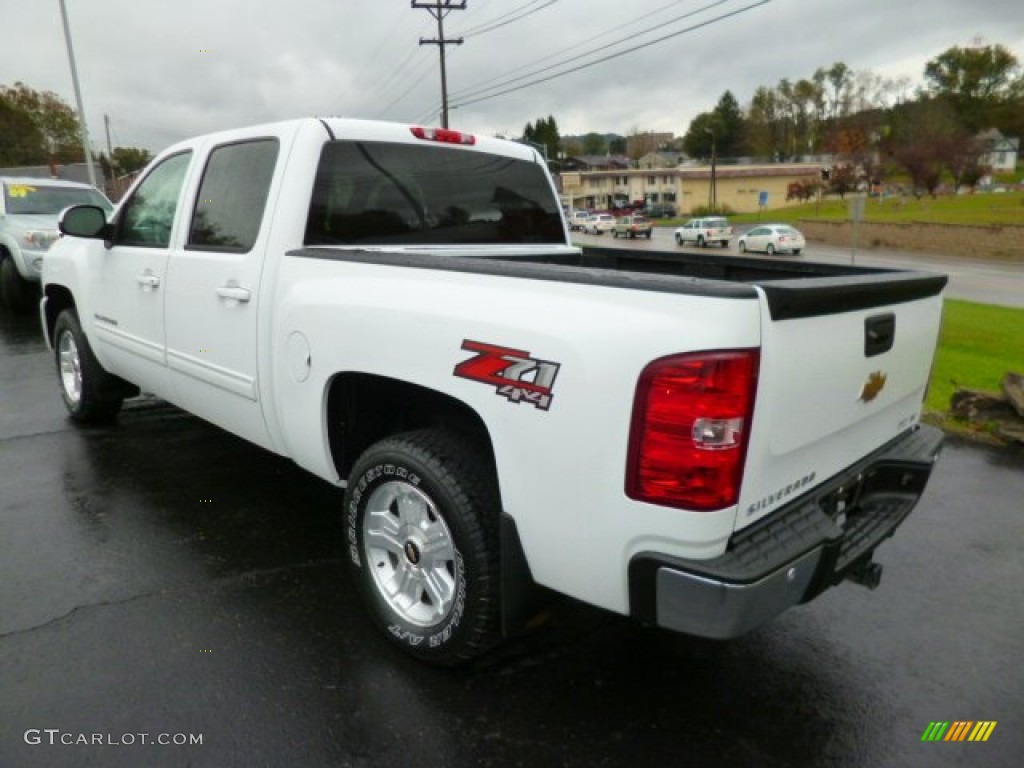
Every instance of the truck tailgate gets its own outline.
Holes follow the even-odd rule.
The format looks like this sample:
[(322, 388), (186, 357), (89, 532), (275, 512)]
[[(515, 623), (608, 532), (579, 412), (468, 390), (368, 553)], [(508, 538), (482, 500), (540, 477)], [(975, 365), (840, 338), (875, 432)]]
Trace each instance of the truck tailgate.
[(761, 357), (756, 400), (736, 523), (738, 531), (831, 478), (918, 423), (941, 319), (943, 276), (892, 272), (839, 278), (767, 281), (757, 287), (763, 295)]

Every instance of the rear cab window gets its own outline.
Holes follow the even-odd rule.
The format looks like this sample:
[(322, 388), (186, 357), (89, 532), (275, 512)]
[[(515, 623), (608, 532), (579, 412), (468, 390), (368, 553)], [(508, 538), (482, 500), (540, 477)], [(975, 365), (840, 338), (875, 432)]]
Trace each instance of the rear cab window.
[(276, 165), (279, 146), (277, 139), (267, 138), (239, 142), (218, 146), (210, 153), (203, 175), (191, 223), (186, 250), (207, 250), (243, 253), (250, 251), (256, 242), (263, 219), (270, 187)]
[(319, 162), (304, 238), (305, 245), (564, 244), (565, 238), (560, 208), (544, 169), (533, 162), (458, 148), (341, 140), (326, 143)]

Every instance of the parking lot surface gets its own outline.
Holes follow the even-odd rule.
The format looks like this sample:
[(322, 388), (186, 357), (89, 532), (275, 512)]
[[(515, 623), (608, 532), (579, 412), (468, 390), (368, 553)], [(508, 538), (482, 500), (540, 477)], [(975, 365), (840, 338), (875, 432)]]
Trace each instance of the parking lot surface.
[[(1024, 751), (1024, 504), (1024, 454), (951, 440), (920, 506), (877, 555), (886, 570), (877, 592), (846, 584), (735, 642), (716, 643), (675, 636), (566, 602), (547, 625), (468, 668), (453, 671), (428, 668), (390, 649), (369, 626), (344, 571), (339, 492), (290, 464), (156, 400), (136, 400), (110, 428), (79, 430), (67, 422), (35, 317), (0, 318), (0, 767), (123, 766), (1017, 766)], [(996, 721), (987, 743), (921, 742), (934, 721)]]

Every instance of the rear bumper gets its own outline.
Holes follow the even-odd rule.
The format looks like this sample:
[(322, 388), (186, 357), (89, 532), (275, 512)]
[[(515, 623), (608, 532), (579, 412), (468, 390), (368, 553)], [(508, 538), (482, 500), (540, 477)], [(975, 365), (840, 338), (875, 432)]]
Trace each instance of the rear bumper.
[(725, 554), (711, 560), (691, 561), (644, 552), (634, 557), (629, 566), (630, 612), (639, 620), (684, 633), (721, 639), (738, 636), (764, 623), (793, 605), (808, 601), (870, 561), (876, 546), (893, 534), (920, 499), (944, 440), (940, 430), (922, 425), (906, 433), (817, 488), (754, 525), (735, 533)]

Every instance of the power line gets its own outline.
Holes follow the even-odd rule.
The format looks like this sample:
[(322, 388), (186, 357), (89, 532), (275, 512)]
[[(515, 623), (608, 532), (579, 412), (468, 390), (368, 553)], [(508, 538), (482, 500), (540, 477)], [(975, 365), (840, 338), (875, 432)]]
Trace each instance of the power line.
[(608, 55), (591, 62), (577, 66), (565, 71), (531, 81), (522, 85), (507, 89), (491, 95), (467, 100), (453, 107), (458, 108), (485, 101), (564, 76), (654, 45), (740, 14), (766, 4), (772, 0), (760, 0), (740, 9), (723, 14), (708, 20), (625, 50)]
[[(529, 69), (546, 61), (557, 58), (609, 35), (620, 33), (625, 29), (647, 21), (661, 13), (679, 4), (680, 0), (671, 0), (673, 1), (648, 13), (644, 16), (606, 30), (582, 41), (567, 47), (555, 53), (547, 55), (526, 64), (507, 70), (505, 75), (511, 74)], [(515, 81), (502, 81), (500, 77), (484, 80), (469, 86), (461, 92), (455, 94), (453, 98), (476, 95), (490, 89), (483, 86), (493, 83), (502, 84)], [(678, 17), (662, 24), (671, 24), (680, 19)], [(619, 44), (622, 40), (608, 44), (615, 45)]]
[[(518, 77), (499, 81), (489, 86), (482, 86), (468, 89), (454, 96), (455, 100), (475, 97), (496, 89), (522, 81), (565, 66), (571, 63), (594, 55), (602, 51), (663, 28), (667, 26), (701, 14), (716, 7), (732, 2), (732, 0), (715, 0), (715, 1), (664, 22), (639, 31), (597, 48), (587, 51)], [(622, 52), (627, 53), (647, 46), (643, 44)], [(604, 57), (584, 66), (588, 66), (604, 61), (610, 57)], [(579, 70), (579, 68), (569, 70), (562, 74), (568, 74)], [(606, 36), (607, 32), (599, 35), (595, 39)], [(683, 29), (680, 34), (691, 29)], [(652, 42), (660, 42), (662, 38)]]
[[(549, 0), (539, 7), (530, 9), (530, 6), (534, 5), (541, 0), (531, 0), (526, 6), (522, 6), (517, 10), (507, 13), (492, 20), (462, 33), (462, 37), (472, 37), (482, 35), (521, 20), (555, 4), (559, 0)], [(512, 18), (507, 18), (520, 11), (525, 11), (519, 15)]]

